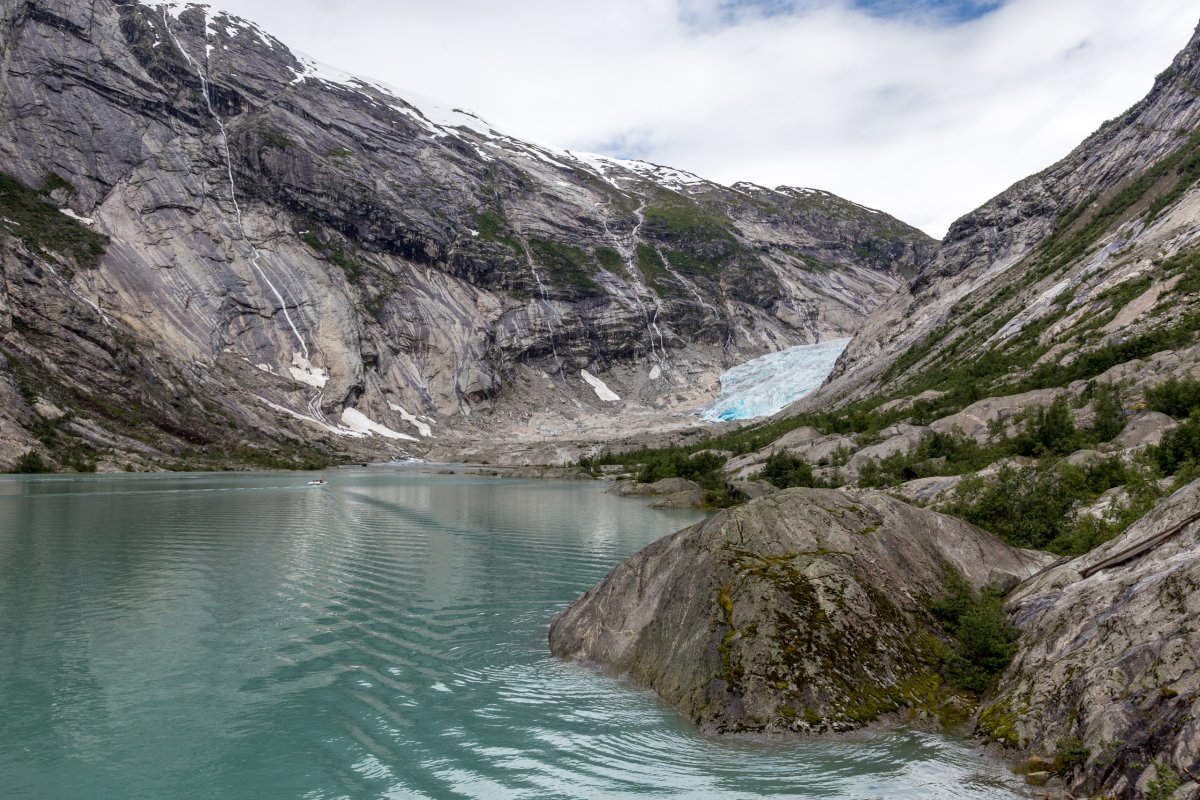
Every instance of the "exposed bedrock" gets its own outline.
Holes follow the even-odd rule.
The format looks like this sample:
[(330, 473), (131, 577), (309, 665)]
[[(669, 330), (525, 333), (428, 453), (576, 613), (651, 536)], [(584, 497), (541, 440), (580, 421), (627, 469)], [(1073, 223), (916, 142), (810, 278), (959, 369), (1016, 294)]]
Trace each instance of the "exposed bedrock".
[(950, 568), (976, 588), (1025, 580), (1049, 559), (1043, 554), (1012, 549), (969, 524), (874, 493), (857, 496), (834, 490), (791, 489), (731, 509), (656, 542), (628, 559), (556, 618), (549, 633), (551, 651), (560, 658), (596, 665), (652, 688), (706, 730), (718, 732), (761, 731), (842, 731), (857, 728), (888, 712), (927, 704), (938, 691), (936, 628), (927, 608), (941, 594)]
[[(521, 429), (575, 432), (578, 416), (617, 417), (632, 409), (666, 419), (667, 407), (703, 402), (726, 367), (765, 352), (851, 334), (936, 248), (930, 237), (885, 214), (815, 190), (727, 187), (656, 165), (570, 153), (505, 136), (471, 114), (422, 102), (420, 109), (385, 87), (314, 64), (250, 22), (197, 4), (156, 4), (122, 0), (31, 0), (0, 4), (0, 172), (22, 184), (56, 214), (34, 228), (0, 212), (0, 247), (23, 240), (33, 258), (5, 266), (0, 295), (21, 293), (18, 302), (0, 301), (0, 340), (21, 375), (58, 368), (70, 373), (110, 368), (84, 353), (25, 335), (41, 318), (74, 317), (87, 338), (119, 331), (124, 352), (160, 358), (181, 374), (198, 364), (207, 382), (183, 387), (219, 405), (234, 397), (241, 410), (185, 423), (288, 430), (287, 439), (339, 461), (351, 451), (377, 457), (416, 453), (460, 439), (511, 442), (497, 432)], [(156, 440), (169, 433), (149, 423), (111, 425), (62, 389), (31, 380), (21, 385), (21, 406), (0, 405), (0, 470), (32, 446), (57, 464), (84, 445), (63, 431), (59, 445), (34, 446), (35, 399), (51, 403), (108, 431)], [(91, 264), (76, 264), (59, 245), (89, 230), (107, 237)], [(119, 405), (134, 405), (154, 390), (143, 373), (123, 373)], [(612, 382), (627, 405), (610, 404), (581, 383), (583, 369)], [(175, 460), (150, 459), (152, 468), (226, 454), (204, 444)], [(91, 444), (86, 459), (127, 461), (132, 450)], [(366, 433), (342, 423), (347, 413), (374, 426)], [(247, 436), (256, 446), (273, 447), (278, 438)], [(546, 426), (530, 419), (534, 409), (549, 413)], [(48, 267), (63, 279), (39, 281)]]
[(1008, 603), (1011, 618), (1021, 631), (1018, 654), (1002, 680), (998, 696), (980, 714), (980, 729), (991, 738), (1030, 754), (1057, 757), (1067, 767), (1066, 783), (1075, 794), (1121, 798), (1200, 798), (1200, 784), (1193, 779), (1200, 759), (1200, 534), (1200, 480), (1180, 489), (1118, 538), (1084, 556), (1046, 571), (1018, 588)]

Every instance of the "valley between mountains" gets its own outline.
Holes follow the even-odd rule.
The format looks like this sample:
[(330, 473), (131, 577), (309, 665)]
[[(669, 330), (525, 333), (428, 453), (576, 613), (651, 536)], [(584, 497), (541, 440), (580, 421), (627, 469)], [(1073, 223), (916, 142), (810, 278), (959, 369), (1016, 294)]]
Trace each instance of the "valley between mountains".
[[(1058, 161), (958, 220), (941, 243), (885, 213), (817, 189), (716, 184), (676, 168), (562, 150), (509, 137), (473, 114), (320, 65), (247, 21), (194, 4), (146, 4), (132, 0), (27, 0), (0, 6), (0, 469), (32, 472), (300, 468), (414, 457), (521, 467), (520, 475), (618, 479), (612, 491), (717, 513), (636, 553), (552, 622), (551, 651), (648, 685), (703, 729), (721, 733), (843, 734), (884, 720), (933, 727), (962, 724), (1046, 792), (1059, 796), (1200, 799), (1200, 34), (1154, 80), (1149, 95)], [(698, 418), (726, 370), (768, 353), (850, 338), (824, 386), (768, 420), (714, 425)]]
[[(680, 477), (691, 478), (693, 498), (737, 506), (636, 554), (557, 618), (549, 634), (553, 652), (629, 675), (659, 692), (699, 724), (714, 731), (847, 731), (889, 716), (929, 725), (963, 719), (1046, 796), (1143, 798), (1200, 797), (1200, 649), (1200, 186), (1200, 35), (1157, 78), (1147, 98), (1103, 126), (1059, 163), (1019, 183), (954, 224), (932, 260), (867, 319), (821, 388), (767, 422), (668, 448), (605, 452), (581, 463), (604, 472), (629, 471), (625, 492), (652, 493), (659, 478), (668, 503), (686, 499)], [(957, 527), (965, 520), (995, 536), (976, 542)]]
[[(885, 214), (818, 190), (718, 185), (676, 169), (561, 150), (508, 137), (474, 115), (339, 72), (293, 51), (251, 23), (200, 7), (43, 0), (5, 5), (0, 147), (5, 165), (5, 287), (0, 312), (7, 334), (0, 467), (33, 450), (58, 467), (292, 465), (470, 451), (469, 443), (503, 442), (510, 461), (556, 461), (555, 453), (520, 452), (552, 439), (595, 441), (611, 438), (615, 418), (640, 429), (688, 425), (676, 415), (711, 401), (723, 370), (763, 353), (851, 335), (937, 249), (930, 237)], [(585, 371), (611, 388), (599, 392), (584, 380)]]

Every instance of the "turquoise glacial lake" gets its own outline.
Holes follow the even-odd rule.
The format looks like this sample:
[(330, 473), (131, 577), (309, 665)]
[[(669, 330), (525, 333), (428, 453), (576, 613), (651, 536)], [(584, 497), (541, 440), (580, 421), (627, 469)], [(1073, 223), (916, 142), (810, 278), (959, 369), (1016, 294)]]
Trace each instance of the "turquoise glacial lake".
[(636, 549), (699, 518), (698, 513), (650, 510), (645, 501), (607, 496), (602, 485), (432, 475), (379, 469), (328, 473), (328, 486), (308, 488), (304, 475), (254, 474), (0, 478), (0, 798), (62, 800), (342, 798), (843, 798), (861, 800), (1015, 797), (1017, 781), (957, 738), (900, 730), (836, 742), (713, 738), (701, 734), (650, 693), (548, 656), (545, 641), (552, 616)]

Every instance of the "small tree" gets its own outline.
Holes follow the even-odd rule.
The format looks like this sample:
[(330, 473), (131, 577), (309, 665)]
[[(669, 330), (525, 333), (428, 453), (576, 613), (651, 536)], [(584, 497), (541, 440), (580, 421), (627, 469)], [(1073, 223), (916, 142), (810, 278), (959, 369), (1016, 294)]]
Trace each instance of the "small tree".
[(755, 477), (760, 480), (766, 480), (781, 489), (796, 487), (813, 487), (818, 485), (810, 464), (802, 458), (796, 456), (787, 450), (780, 450), (768, 456), (763, 468)]
[(1125, 424), (1119, 389), (1115, 386), (1110, 384), (1104, 384), (1097, 388), (1092, 401), (1094, 416), (1093, 430), (1097, 440), (1101, 442), (1107, 442), (1112, 440), (1124, 430)]
[(1200, 462), (1200, 410), (1196, 410), (1181, 426), (1165, 433), (1160, 444), (1154, 451), (1155, 460), (1163, 475), (1173, 475), (1188, 463)]
[(54, 471), (36, 451), (30, 450), (21, 456), (14, 467), (13, 472), (20, 474), (29, 474), (48, 473)]
[(1155, 387), (1147, 389), (1145, 393), (1147, 403), (1152, 409), (1180, 419), (1188, 417), (1194, 410), (1200, 409), (1200, 382), (1191, 376), (1181, 379), (1174, 377)]
[(1065, 397), (1060, 396), (1048, 408), (1038, 408), (1027, 417), (1025, 429), (1013, 441), (1013, 450), (1020, 455), (1030, 457), (1042, 457), (1048, 455), (1064, 455), (1073, 451), (1078, 441), (1078, 437), (1069, 406)]

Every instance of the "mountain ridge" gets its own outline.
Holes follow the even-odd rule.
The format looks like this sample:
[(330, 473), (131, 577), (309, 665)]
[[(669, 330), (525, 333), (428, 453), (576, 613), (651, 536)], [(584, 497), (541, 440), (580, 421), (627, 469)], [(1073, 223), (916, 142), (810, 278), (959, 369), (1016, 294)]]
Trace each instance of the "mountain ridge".
[[(1059, 162), (1017, 183), (981, 207), (953, 223), (934, 260), (869, 319), (845, 353), (822, 391), (800, 403), (812, 408), (816, 403), (861, 400), (879, 391), (884, 374), (892, 385), (905, 380), (938, 355), (938, 345), (916, 362), (892, 369), (904, 352), (914, 353), (920, 342), (937, 338), (938, 326), (952, 324), (960, 341), (969, 336), (976, 338), (975, 352), (1032, 304), (1047, 306), (1042, 294), (1054, 288), (1047, 276), (1058, 276), (1089, 252), (1102, 260), (1130, 244), (1168, 208), (1154, 208), (1154, 219), (1142, 219), (1143, 229), (1132, 232), (1151, 206), (1178, 191), (1168, 204), (1173, 204), (1188, 190), (1172, 164), (1149, 185), (1136, 185), (1139, 179), (1174, 156), (1193, 159), (1196, 143), (1190, 136), (1200, 118), (1194, 99), (1200, 80), (1200, 30), (1158, 77), (1146, 98), (1104, 125)], [(990, 290), (1003, 294), (1002, 280), (1025, 289), (982, 313), (969, 330), (961, 324), (963, 310), (974, 296)], [(1187, 241), (1162, 243), (1170, 253), (1188, 245)], [(1076, 282), (1080, 268), (1066, 279)], [(1158, 227), (1174, 224), (1167, 218)]]
[[(396, 447), (431, 425), (442, 443), (518, 429), (531, 443), (555, 430), (610, 437), (611, 420), (629, 414), (660, 423), (712, 396), (722, 369), (767, 351), (849, 334), (934, 249), (932, 239), (893, 218), (819, 191), (727, 188), (671, 168), (570, 153), (509, 138), (466, 112), (413, 105), (370, 82), (306, 61), (256, 25), (191, 4), (148, 5), (128, 0), (32, 0), (3, 12), (5, 94), (0, 104), (0, 150), (12, 175), (111, 240), (94, 269), (57, 266), (68, 285), (55, 288), (100, 317), (86, 322), (91, 336), (110, 323), (177, 367), (197, 364), (217, 405), (204, 420), (177, 418), (173, 426), (245, 426), (258, 447), (287, 438), (334, 458), (423, 452), (428, 442)], [(5, 350), (29, 371), (49, 344), (22, 343), (14, 330)], [(579, 376), (584, 368), (612, 383), (621, 404), (608, 407)], [(25, 436), (6, 445), (0, 467), (10, 463), (37, 437)], [(77, 387), (61, 387), (45, 399), (67, 411)], [(19, 317), (34, 316), (47, 297), (11, 292), (25, 297)], [(142, 431), (166, 446), (187, 449), (167, 431)], [(342, 417), (378, 425), (365, 441)], [(537, 409), (547, 407), (552, 420), (533, 424)], [(12, 264), (10, 282), (30, 269)]]

